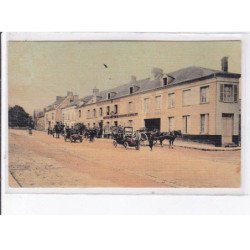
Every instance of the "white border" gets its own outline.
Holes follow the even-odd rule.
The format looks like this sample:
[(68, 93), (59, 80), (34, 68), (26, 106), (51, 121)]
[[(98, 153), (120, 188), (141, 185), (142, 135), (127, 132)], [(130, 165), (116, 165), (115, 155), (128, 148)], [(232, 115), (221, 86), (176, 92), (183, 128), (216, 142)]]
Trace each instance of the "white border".
[[(42, 197), (51, 197), (51, 194), (57, 194), (67, 199), (83, 197), (93, 197), (93, 194), (111, 195), (112, 198), (114, 194), (118, 197), (123, 193), (122, 197), (127, 198), (126, 194), (131, 196), (136, 195), (138, 197), (146, 195), (152, 197), (152, 194), (157, 194), (157, 198), (167, 194), (178, 199), (178, 197), (189, 197), (192, 199), (198, 195), (233, 195), (237, 197), (236, 195), (243, 195), (250, 194), (250, 183), (246, 180), (250, 180), (250, 162), (249, 157), (246, 151), (249, 147), (249, 132), (246, 130), (250, 123), (249, 111), (250, 101), (247, 97), (250, 90), (246, 83), (250, 80), (248, 69), (250, 64), (250, 57), (249, 53), (250, 41), (250, 35), (246, 33), (181, 33), (4, 33), (2, 37), (2, 127), (2, 177), (3, 175), (2, 186), (3, 198), (12, 200), (14, 198), (27, 197), (35, 200)], [(167, 41), (176, 41), (233, 40), (241, 40), (242, 42), (242, 95), (242, 141), (241, 188), (151, 188), (26, 188), (14, 189), (8, 187), (7, 169), (8, 155), (8, 134), (7, 113), (8, 101), (6, 93), (8, 93), (7, 81), (8, 77), (8, 71), (7, 67), (8, 63), (7, 48), (8, 41), (69, 41), (72, 40), (74, 41), (79, 40), (114, 40), (118, 41), (120, 40)], [(3, 202), (3, 212), (5, 207)], [(37, 197), (35, 194), (39, 194)], [(94, 197), (99, 197), (95, 195)], [(10, 209), (9, 207), (6, 211)]]

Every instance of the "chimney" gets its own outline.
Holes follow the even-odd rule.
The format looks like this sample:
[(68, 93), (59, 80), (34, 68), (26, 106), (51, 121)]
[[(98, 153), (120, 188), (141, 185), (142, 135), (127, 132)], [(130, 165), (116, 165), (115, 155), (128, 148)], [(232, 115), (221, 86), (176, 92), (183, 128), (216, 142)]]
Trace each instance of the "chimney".
[(95, 87), (93, 90), (93, 95), (96, 96), (99, 94), (99, 89)]
[(63, 97), (60, 96), (56, 96), (56, 101), (58, 101)]
[(228, 72), (228, 57), (223, 57), (221, 60), (221, 70), (225, 72)]
[(152, 71), (151, 71), (154, 78), (154, 79), (158, 79), (162, 77), (163, 75), (163, 70), (159, 68), (153, 68)]

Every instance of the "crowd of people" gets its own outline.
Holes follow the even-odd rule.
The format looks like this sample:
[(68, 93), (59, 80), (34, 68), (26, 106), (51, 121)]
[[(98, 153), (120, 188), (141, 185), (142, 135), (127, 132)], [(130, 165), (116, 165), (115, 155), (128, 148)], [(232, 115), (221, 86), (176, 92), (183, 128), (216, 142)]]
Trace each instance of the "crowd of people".
[[(181, 135), (181, 131), (165, 132), (161, 132), (157, 130), (150, 131), (146, 130), (138, 130), (133, 132), (133, 127), (128, 127), (116, 126), (110, 127), (110, 133), (108, 137), (106, 137), (101, 129), (96, 127), (91, 128), (87, 128), (84, 124), (80, 124), (80, 123), (70, 127), (65, 125), (61, 122), (57, 122), (53, 129), (50, 125), (47, 131), (48, 135), (51, 135), (56, 138), (60, 138), (60, 135), (64, 137), (65, 141), (73, 136), (75, 142), (78, 138), (81, 142), (84, 138), (90, 142), (93, 142), (95, 138), (100, 138), (102, 137), (111, 138), (116, 141), (116, 145), (119, 144), (126, 146), (136, 147), (136, 149), (139, 149), (141, 144), (146, 141), (147, 143), (143, 145), (148, 145), (152, 152), (153, 148), (157, 141), (159, 141), (162, 147), (163, 140), (169, 140), (169, 146), (173, 147), (173, 142), (177, 136)], [(30, 126), (28, 130), (29, 135), (32, 135), (32, 129)], [(128, 132), (126, 132), (125, 128), (132, 129)]]

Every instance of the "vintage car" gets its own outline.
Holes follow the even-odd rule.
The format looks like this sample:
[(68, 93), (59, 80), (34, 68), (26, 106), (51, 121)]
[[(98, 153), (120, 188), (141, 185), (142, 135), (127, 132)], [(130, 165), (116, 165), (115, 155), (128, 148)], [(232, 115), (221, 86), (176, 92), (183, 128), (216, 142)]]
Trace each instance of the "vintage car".
[(66, 141), (75, 142), (77, 141), (82, 142), (83, 140), (82, 134), (81, 136), (80, 133), (76, 131), (72, 130), (68, 130), (64, 135), (64, 140)]
[(117, 147), (118, 143), (119, 144), (123, 146), (127, 149), (129, 147), (135, 147), (137, 151), (138, 150), (140, 149), (140, 142), (139, 142), (134, 138), (133, 137), (133, 128), (131, 127), (125, 127), (122, 129), (120, 128), (116, 130), (113, 130), (112, 133), (114, 139), (113, 142), (114, 147)]

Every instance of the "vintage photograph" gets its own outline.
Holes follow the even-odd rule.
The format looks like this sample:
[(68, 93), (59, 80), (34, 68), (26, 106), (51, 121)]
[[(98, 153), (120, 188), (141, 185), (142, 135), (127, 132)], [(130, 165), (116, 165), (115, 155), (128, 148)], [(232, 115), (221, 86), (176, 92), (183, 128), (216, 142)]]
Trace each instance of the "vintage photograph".
[(8, 185), (12, 188), (241, 188), (241, 40), (189, 41), (116, 41), (109, 40), (101, 41), (7, 41), (8, 73)]

